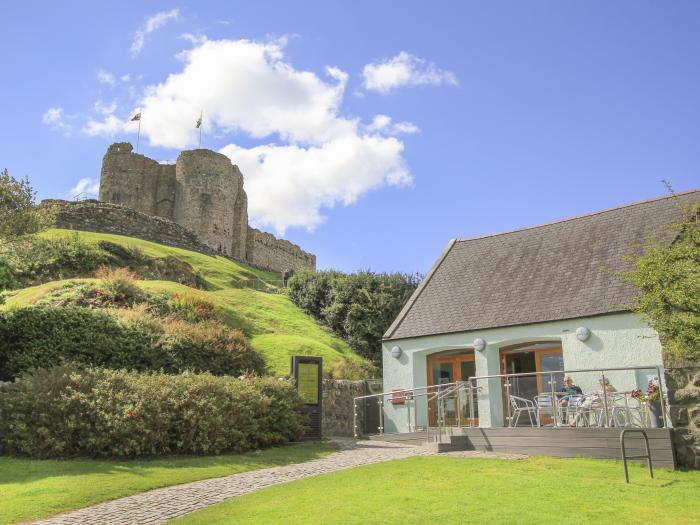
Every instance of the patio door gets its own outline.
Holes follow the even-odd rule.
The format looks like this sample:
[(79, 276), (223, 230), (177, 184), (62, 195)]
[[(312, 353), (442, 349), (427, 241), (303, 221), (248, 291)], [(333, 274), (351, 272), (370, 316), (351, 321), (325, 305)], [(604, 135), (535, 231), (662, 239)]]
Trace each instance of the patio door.
[[(510, 394), (533, 401), (536, 395), (552, 392), (551, 381), (552, 377), (541, 372), (562, 371), (564, 366), (561, 344), (557, 342), (534, 342), (501, 349), (501, 374), (521, 374), (532, 373), (534, 374), (509, 378)], [(553, 376), (555, 392), (561, 392), (563, 388), (563, 374), (559, 373)], [(504, 406), (504, 414), (508, 414), (508, 402), (506, 398), (505, 379), (504, 380), (503, 400)], [(544, 415), (542, 424), (548, 424), (548, 419)]]
[[(436, 353), (427, 357), (427, 381), (429, 386), (445, 385), (459, 381), (464, 381), (476, 375), (474, 356), (474, 350), (459, 350)], [(445, 400), (444, 406), (445, 414), (445, 422), (447, 426), (469, 425), (470, 412), (468, 395), (464, 392), (457, 396), (451, 396)], [(433, 426), (437, 425), (438, 408), (435, 399), (428, 404), (429, 425)], [(473, 424), (478, 424), (478, 407), (475, 399), (473, 400), (474, 420)], [(438, 390), (433, 388), (432, 392)]]

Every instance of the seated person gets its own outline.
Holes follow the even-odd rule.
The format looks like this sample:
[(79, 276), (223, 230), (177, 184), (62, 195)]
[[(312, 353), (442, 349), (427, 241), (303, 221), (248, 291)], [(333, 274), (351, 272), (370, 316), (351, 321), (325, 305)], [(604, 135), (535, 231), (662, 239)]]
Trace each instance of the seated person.
[(567, 396), (578, 395), (582, 395), (583, 393), (580, 387), (574, 384), (573, 380), (571, 376), (567, 376), (564, 380), (564, 384), (563, 393)]

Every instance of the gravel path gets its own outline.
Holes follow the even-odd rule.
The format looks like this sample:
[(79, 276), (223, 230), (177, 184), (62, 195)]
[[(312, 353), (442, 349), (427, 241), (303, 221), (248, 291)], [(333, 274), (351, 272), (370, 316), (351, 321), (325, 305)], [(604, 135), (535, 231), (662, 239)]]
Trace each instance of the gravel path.
[[(437, 454), (420, 447), (373, 441), (342, 441), (337, 443), (341, 450), (322, 458), (301, 463), (263, 469), (223, 477), (204, 480), (157, 489), (66, 513), (33, 523), (47, 525), (123, 525), (158, 524), (234, 497), (246, 494), (268, 486), (297, 480), (312, 476), (379, 462), (402, 459), (413, 456), (432, 456)], [(523, 457), (518, 455), (500, 455), (481, 452), (452, 452), (440, 455), (455, 457), (502, 457), (513, 459)]]

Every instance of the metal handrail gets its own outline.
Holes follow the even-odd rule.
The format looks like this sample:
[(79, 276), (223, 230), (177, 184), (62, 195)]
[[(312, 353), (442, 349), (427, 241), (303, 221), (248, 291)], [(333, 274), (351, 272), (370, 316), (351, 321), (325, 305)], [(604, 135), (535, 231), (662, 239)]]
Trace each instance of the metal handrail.
[[(357, 402), (370, 399), (376, 398), (380, 414), (379, 433), (384, 434), (384, 397), (404, 396), (408, 400), (413, 402), (414, 417), (413, 424), (414, 430), (418, 425), (416, 397), (426, 397), (426, 409), (433, 400), (438, 400), (438, 405), (447, 397), (468, 389), (470, 394), (469, 402), (473, 405), (473, 396), (475, 391), (479, 391), (481, 387), (476, 386), (478, 380), (485, 379), (505, 379), (505, 388), (509, 392), (511, 378), (538, 376), (549, 376), (552, 399), (556, 399), (554, 375), (597, 372), (601, 374), (601, 379), (605, 382), (605, 372), (641, 370), (655, 370), (660, 383), (659, 391), (664, 425), (668, 425), (668, 410), (666, 404), (667, 399), (661, 384), (662, 376), (661, 371), (663, 367), (656, 365), (649, 366), (637, 366), (562, 370), (542, 372), (529, 372), (506, 374), (494, 374), (470, 377), (465, 381), (457, 381), (450, 383), (399, 389), (392, 391), (354, 397), (353, 404), (354, 436), (358, 438), (357, 411)], [(610, 416), (607, 389), (603, 388), (602, 394), (603, 408), (605, 416), (605, 426), (610, 426)], [(438, 418), (438, 424), (440, 436), (445, 425), (444, 418)], [(513, 422), (510, 416), (510, 404), (506, 403), (509, 425)], [(470, 406), (470, 422), (473, 422), (473, 407)], [(558, 426), (557, 418), (553, 408), (554, 425)], [(409, 432), (411, 427), (410, 413), (408, 416)], [(429, 436), (429, 423), (426, 427)], [(410, 402), (407, 406), (410, 412)]]
[[(502, 378), (506, 379), (505, 386), (509, 398), (509, 378), (513, 378), (544, 375), (550, 376), (550, 383), (552, 399), (555, 399), (554, 376), (563, 374), (584, 373), (597, 372), (601, 374), (601, 379), (605, 386), (605, 372), (618, 371), (645, 370), (655, 370), (656, 374), (659, 379), (659, 389), (660, 401), (662, 412), (662, 419), (664, 425), (668, 425), (666, 401), (661, 383), (661, 366), (655, 365), (645, 366), (615, 367), (607, 368), (579, 369), (564, 370), (541, 372), (528, 372), (508, 374), (495, 374), (479, 376), (472, 376), (467, 380), (491, 379)], [(608, 395), (607, 389), (603, 386), (602, 390), (603, 404), (605, 416), (605, 426), (610, 427)], [(507, 402), (509, 426), (511, 422), (510, 406)], [(554, 418), (554, 425), (558, 426), (555, 416)]]

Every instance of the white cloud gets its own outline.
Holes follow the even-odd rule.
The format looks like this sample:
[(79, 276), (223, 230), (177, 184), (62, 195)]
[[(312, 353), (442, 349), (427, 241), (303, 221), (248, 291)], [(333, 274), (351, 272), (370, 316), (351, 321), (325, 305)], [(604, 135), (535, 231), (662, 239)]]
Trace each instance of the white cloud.
[(395, 138), (351, 134), (333, 139), (320, 146), (303, 147), (296, 145), (266, 145), (249, 148), (230, 145), (220, 150), (243, 170), (249, 201), (249, 213), (256, 224), (270, 226), (282, 234), (288, 227), (301, 226), (311, 230), (323, 222), (322, 208), (331, 208), (337, 204), (348, 205), (355, 203), (364, 193), (385, 184), (397, 186), (410, 184), (411, 178), (401, 158), (403, 144)]
[(132, 56), (138, 55), (142, 50), (144, 46), (146, 37), (151, 33), (166, 24), (170, 21), (175, 20), (179, 17), (179, 9), (171, 9), (173, 10), (159, 12), (147, 19), (145, 23), (140, 29), (136, 31), (131, 47)]
[(72, 127), (65, 120), (66, 116), (62, 107), (59, 106), (50, 108), (42, 115), (42, 122), (53, 130), (56, 131), (60, 131), (66, 134), (70, 134)]
[(112, 136), (118, 133), (126, 131), (135, 131), (137, 128), (137, 122), (124, 121), (112, 114), (108, 114), (102, 121), (90, 118), (82, 129), (83, 132), (90, 136)]
[[(393, 135), (418, 131), (411, 123), (392, 124), (391, 119), (380, 129), (362, 125), (359, 119), (341, 114), (341, 110), (348, 74), (336, 67), (327, 67), (324, 76), (294, 68), (284, 57), (284, 39), (265, 42), (242, 40), (206, 41), (182, 53), (183, 67), (181, 71), (170, 75), (160, 84), (148, 86), (138, 104), (142, 111), (141, 132), (151, 145), (179, 149), (196, 145), (198, 135), (195, 124), (200, 112), (204, 114), (205, 147), (207, 135), (222, 137), (237, 134), (264, 141), (268, 144), (247, 148), (232, 143), (221, 150), (243, 169), (249, 200), (249, 212), (254, 223), (262, 227), (269, 226), (282, 233), (289, 227), (314, 228), (323, 221), (323, 208), (353, 204), (364, 193), (380, 186), (410, 184), (411, 178), (402, 158), (403, 143)], [(101, 120), (91, 119), (83, 128), (88, 135), (108, 135), (136, 131), (136, 122), (130, 122), (131, 112), (121, 119), (111, 113)]]
[(99, 181), (91, 178), (81, 178), (74, 187), (69, 190), (69, 198), (93, 198), (97, 196), (99, 192)]
[(387, 135), (410, 134), (420, 133), (420, 129), (414, 124), (410, 122), (404, 122), (393, 123), (391, 117), (381, 114), (374, 116), (372, 123), (366, 127), (367, 131), (371, 132), (389, 134)]
[(116, 102), (112, 102), (108, 104), (101, 100), (97, 100), (94, 105), (94, 112), (104, 115), (111, 115), (117, 110), (117, 106)]
[(104, 84), (110, 85), (114, 85), (116, 81), (115, 77), (113, 74), (103, 70), (98, 70), (96, 75), (99, 83)]
[(208, 40), (206, 36), (202, 34), (196, 34), (187, 32), (182, 34), (177, 38), (188, 41), (194, 46), (198, 46), (202, 44)]
[(449, 71), (440, 69), (436, 64), (417, 57), (402, 50), (397, 56), (380, 62), (376, 62), (365, 65), (363, 69), (364, 85), (365, 89), (385, 93), (402, 86), (429, 85), (439, 85), (443, 84), (454, 85), (458, 83), (455, 74)]

